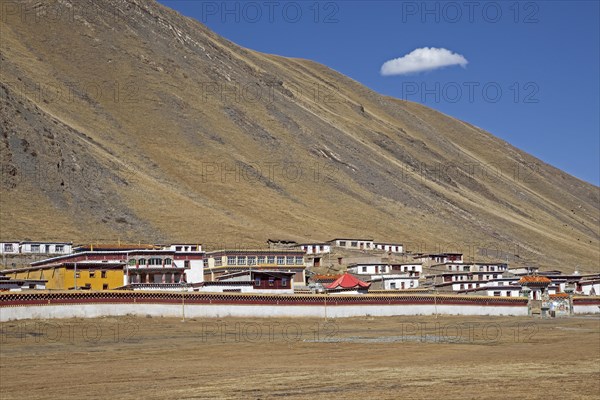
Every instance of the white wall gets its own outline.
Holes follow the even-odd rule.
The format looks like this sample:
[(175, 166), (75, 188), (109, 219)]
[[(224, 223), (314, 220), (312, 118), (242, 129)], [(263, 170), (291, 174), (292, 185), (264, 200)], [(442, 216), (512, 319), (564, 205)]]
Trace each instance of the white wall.
[[(186, 277), (186, 283), (199, 283), (204, 281), (204, 260), (190, 260), (190, 269), (185, 271)], [(184, 260), (176, 260), (176, 265), (179, 267), (183, 267)]]
[(576, 314), (595, 314), (600, 313), (600, 306), (596, 305), (579, 305), (576, 303), (574, 303), (573, 308), (573, 312)]
[[(0, 242), (0, 254), (18, 254), (19, 252), (19, 242)], [(12, 250), (8, 251), (5, 251), (5, 244), (12, 245)]]
[(588, 295), (590, 295), (593, 287), (595, 295), (600, 295), (600, 283), (595, 283), (597, 284), (582, 285), (582, 290), (583, 294)]
[[(336, 318), (364, 316), (425, 315), (439, 314), (444, 315), (499, 315), (528, 316), (527, 306), (495, 306), (473, 305), (340, 305), (300, 305), (296, 306), (284, 305), (250, 305), (194, 304), (188, 305), (184, 304), (88, 304), (31, 306), (8, 307), (0, 308), (0, 322), (19, 319), (82, 318), (90, 318), (104, 316), (123, 316), (129, 314), (142, 316), (149, 315), (159, 317), (179, 317), (183, 314), (187, 317), (224, 317), (228, 316), (237, 317), (319, 317)], [(597, 311), (586, 311), (598, 313), (598, 307), (594, 306)], [(580, 312), (576, 306), (575, 312)]]

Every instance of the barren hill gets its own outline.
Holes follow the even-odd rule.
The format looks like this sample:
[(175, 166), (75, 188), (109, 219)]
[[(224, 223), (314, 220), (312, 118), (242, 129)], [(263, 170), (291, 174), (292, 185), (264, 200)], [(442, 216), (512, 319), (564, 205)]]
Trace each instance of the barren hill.
[(152, 1), (132, 0), (77, 1), (37, 1), (3, 4), (0, 32), (0, 111), (2, 182), (0, 221), (1, 239), (58, 239), (80, 241), (132, 240), (149, 242), (200, 241), (209, 247), (262, 246), (267, 237), (312, 241), (344, 236), (372, 237), (384, 241), (401, 241), (412, 251), (463, 251), (469, 260), (487, 252), (487, 256), (566, 270), (597, 271), (600, 257), (600, 188), (572, 177), (476, 127), (420, 105), (383, 96), (334, 71), (312, 61), (263, 54), (240, 47), (216, 35), (200, 23)]

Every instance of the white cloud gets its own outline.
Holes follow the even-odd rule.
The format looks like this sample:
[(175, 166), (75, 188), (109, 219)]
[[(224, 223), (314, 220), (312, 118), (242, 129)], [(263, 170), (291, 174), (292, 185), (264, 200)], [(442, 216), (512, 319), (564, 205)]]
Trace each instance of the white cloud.
[(425, 47), (416, 49), (402, 57), (390, 60), (384, 63), (381, 68), (381, 75), (385, 76), (398, 75), (413, 73), (432, 70), (448, 66), (459, 65), (464, 68), (468, 62), (464, 56), (443, 48), (433, 48)]

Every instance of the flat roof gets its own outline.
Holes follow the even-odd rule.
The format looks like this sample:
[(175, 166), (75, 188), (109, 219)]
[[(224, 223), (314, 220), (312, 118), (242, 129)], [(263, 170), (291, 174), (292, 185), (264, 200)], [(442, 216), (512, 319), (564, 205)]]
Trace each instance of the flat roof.
[(369, 239), (353, 238), (333, 238), (335, 239), (331, 239), (330, 242), (339, 240), (352, 241), (373, 241), (373, 239)]

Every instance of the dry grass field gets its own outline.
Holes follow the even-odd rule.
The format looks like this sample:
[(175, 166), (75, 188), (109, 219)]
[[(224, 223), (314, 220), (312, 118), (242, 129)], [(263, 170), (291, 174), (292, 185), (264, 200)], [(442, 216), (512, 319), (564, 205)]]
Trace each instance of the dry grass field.
[(139, 399), (313, 399), (317, 398), (338, 399), (366, 398), (389, 399), (536, 399), (541, 398), (600, 399), (600, 320), (597, 316), (544, 320), (526, 318), (456, 317), (428, 317), (357, 318), (332, 320), (304, 319), (194, 319), (184, 321), (170, 318), (105, 318), (86, 320), (23, 321), (3, 323), (0, 356), (0, 398), (5, 399)]

